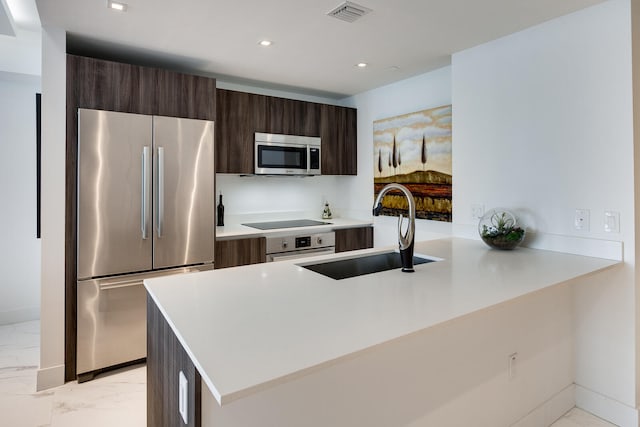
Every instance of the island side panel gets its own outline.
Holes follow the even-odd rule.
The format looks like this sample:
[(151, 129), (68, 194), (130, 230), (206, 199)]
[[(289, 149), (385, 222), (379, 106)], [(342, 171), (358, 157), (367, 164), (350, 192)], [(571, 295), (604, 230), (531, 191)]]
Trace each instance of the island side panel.
[[(571, 284), (565, 283), (469, 314), (382, 345), (355, 357), (346, 359), (314, 372), (220, 406), (204, 384), (202, 392), (202, 426), (207, 427), (269, 427), (292, 426), (319, 427), (390, 427), (474, 426), (485, 427), (517, 425), (549, 425), (576, 404), (573, 398), (574, 367), (573, 350), (573, 309)], [(514, 369), (509, 371), (509, 356), (516, 353)], [(531, 416), (534, 412), (538, 418), (531, 424)]]
[[(201, 427), (201, 377), (161, 312), (151, 297), (147, 294), (147, 427)], [(179, 374), (182, 370), (188, 382), (188, 424), (184, 423), (179, 412)]]

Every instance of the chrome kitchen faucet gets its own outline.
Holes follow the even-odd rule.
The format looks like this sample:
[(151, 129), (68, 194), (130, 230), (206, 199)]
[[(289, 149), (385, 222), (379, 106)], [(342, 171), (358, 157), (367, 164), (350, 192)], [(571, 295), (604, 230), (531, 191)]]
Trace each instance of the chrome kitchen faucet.
[(398, 222), (398, 237), (401, 261), (402, 263), (402, 272), (414, 272), (413, 263), (416, 207), (414, 199), (410, 191), (404, 186), (397, 183), (392, 183), (385, 186), (378, 195), (374, 203), (373, 212), (373, 216), (379, 216), (382, 209), (382, 199), (387, 192), (393, 189), (399, 190), (404, 194), (408, 201), (409, 207), (408, 225), (404, 236), (402, 233), (402, 223), (404, 218), (401, 213)]

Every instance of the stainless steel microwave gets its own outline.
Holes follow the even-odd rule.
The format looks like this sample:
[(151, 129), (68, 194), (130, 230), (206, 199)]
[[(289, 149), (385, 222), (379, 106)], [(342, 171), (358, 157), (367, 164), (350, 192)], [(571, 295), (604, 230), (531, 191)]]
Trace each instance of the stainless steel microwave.
[(312, 137), (276, 134), (259, 133), (255, 132), (255, 174), (272, 175), (321, 175), (321, 139), (317, 137)]

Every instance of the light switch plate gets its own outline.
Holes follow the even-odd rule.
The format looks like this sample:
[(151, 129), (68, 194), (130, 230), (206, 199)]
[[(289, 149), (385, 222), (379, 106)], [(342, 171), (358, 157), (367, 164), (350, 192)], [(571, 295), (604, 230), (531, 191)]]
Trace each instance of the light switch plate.
[(183, 372), (181, 370), (179, 373), (179, 412), (185, 424), (188, 424), (188, 382)]
[(605, 211), (604, 216), (604, 231), (611, 233), (620, 233), (620, 213), (615, 211)]

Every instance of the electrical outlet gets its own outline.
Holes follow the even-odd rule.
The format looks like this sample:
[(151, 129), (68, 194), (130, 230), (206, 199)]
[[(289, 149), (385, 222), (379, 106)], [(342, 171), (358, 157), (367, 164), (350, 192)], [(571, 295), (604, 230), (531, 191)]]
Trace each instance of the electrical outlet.
[(179, 412), (185, 424), (188, 424), (188, 382), (183, 372), (181, 370), (179, 373), (179, 397), (178, 395), (179, 401)]
[(590, 211), (587, 209), (576, 209), (574, 219), (574, 227), (576, 230), (589, 231), (590, 225)]
[(480, 204), (472, 204), (471, 207), (471, 217), (473, 220), (477, 220), (481, 219), (484, 214), (484, 205)]

